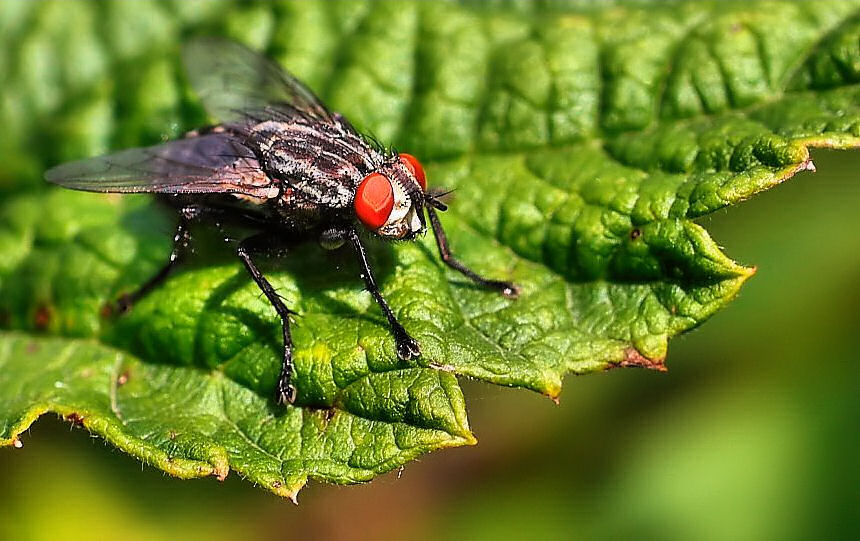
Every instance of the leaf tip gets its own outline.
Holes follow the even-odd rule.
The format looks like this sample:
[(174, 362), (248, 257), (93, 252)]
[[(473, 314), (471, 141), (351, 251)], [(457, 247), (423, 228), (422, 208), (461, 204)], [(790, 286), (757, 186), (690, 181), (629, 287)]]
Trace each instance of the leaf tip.
[(562, 389), (562, 381), (556, 376), (550, 375), (550, 380), (546, 382), (547, 384), (545, 388), (541, 390), (541, 393), (552, 401), (556, 405), (560, 405), (560, 396)]
[(285, 498), (291, 501), (294, 505), (298, 505), (298, 499), (297, 499), (299, 491), (303, 488), (304, 484), (287, 486), (281, 481), (276, 480), (269, 484), (269, 489), (278, 496)]

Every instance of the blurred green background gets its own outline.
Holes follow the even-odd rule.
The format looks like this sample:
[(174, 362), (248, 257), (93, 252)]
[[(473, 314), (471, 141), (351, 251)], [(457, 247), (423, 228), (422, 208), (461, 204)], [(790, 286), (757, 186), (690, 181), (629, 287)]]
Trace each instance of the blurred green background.
[(499, 539), (527, 535), (545, 539), (848, 539), (860, 536), (858, 443), (858, 319), (860, 263), (860, 183), (856, 183), (860, 155), (820, 150), (813, 155), (819, 172), (803, 173), (778, 188), (706, 220), (705, 224), (732, 257), (760, 269), (733, 304), (699, 329), (671, 343), (667, 374), (628, 369), (579, 378), (569, 377), (559, 406), (533, 393), (467, 382), (465, 391), (478, 446), (438, 452), (365, 486), (337, 487), (312, 484), (301, 493), (298, 507), (245, 483), (233, 473), (222, 485), (214, 480), (179, 481), (141, 464), (51, 416), (38, 421), (23, 440), (23, 449), (0, 448), (0, 538), (17, 540), (122, 537), (127, 539), (346, 538), (373, 539)]
[[(0, 540), (121, 538), (146, 539), (326, 538), (331, 539), (500, 539), (529, 537), (543, 539), (847, 539), (860, 537), (860, 463), (857, 459), (860, 392), (858, 388), (860, 279), (860, 153), (819, 151), (813, 154), (818, 173), (802, 173), (780, 187), (701, 221), (732, 258), (760, 269), (735, 302), (696, 331), (670, 342), (667, 374), (628, 369), (579, 378), (569, 377), (559, 405), (533, 393), (465, 381), (465, 392), (478, 446), (434, 453), (366, 486), (338, 487), (313, 484), (301, 492), (299, 507), (241, 481), (234, 473), (222, 484), (213, 479), (182, 481), (170, 478), (49, 415), (37, 422), (23, 440), (23, 449), (0, 448)], [(50, 161), (86, 154), (101, 143), (100, 134), (76, 134), (68, 125), (52, 126), (49, 119), (33, 130), (51, 130), (49, 144), (35, 151)], [(27, 176), (37, 177), (43, 164), (20, 155), (0, 173), (0, 183), (13, 188)], [(155, 137), (166, 132), (170, 118), (123, 118), (139, 133)], [(50, 101), (52, 86), (48, 80), (26, 96), (21, 100)], [(0, 33), (16, 24), (7, 9)], [(12, 157), (0, 136), (0, 154), (5, 162)], [(156, 36), (158, 27), (127, 36)], [(29, 121), (23, 108), (17, 117), (23, 125)], [(0, 75), (7, 54), (0, 50)], [(6, 94), (4, 107), (18, 98)], [(34, 79), (43, 66), (32, 65)], [(57, 26), (73, 23), (58, 17)]]

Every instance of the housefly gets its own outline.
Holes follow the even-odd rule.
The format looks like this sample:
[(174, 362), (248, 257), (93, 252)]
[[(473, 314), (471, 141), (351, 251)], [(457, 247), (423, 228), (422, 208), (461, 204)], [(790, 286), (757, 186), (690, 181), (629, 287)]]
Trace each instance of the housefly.
[(358, 132), (342, 115), (331, 111), (305, 86), (276, 63), (237, 43), (209, 38), (190, 41), (182, 51), (190, 82), (209, 114), (221, 124), (189, 133), (184, 139), (60, 165), (46, 172), (46, 180), (64, 187), (83, 191), (162, 194), (179, 213), (172, 252), (163, 268), (134, 292), (121, 296), (115, 308), (123, 312), (160, 283), (176, 268), (189, 250), (191, 223), (236, 222), (256, 232), (238, 243), (236, 254), (282, 320), (283, 357), (275, 395), (278, 404), (294, 403), (297, 393), (291, 382), (293, 367), (289, 309), (255, 263), (254, 255), (281, 253), (296, 242), (316, 238), (326, 250), (349, 244), (357, 256), (364, 285), (386, 316), (400, 359), (409, 360), (420, 356), (420, 347), (399, 322), (379, 290), (364, 244), (367, 236), (390, 240), (413, 240), (427, 229), (426, 215), (443, 262), (478, 284), (515, 298), (519, 289), (512, 283), (484, 278), (453, 257), (436, 211), (447, 210), (436, 192), (427, 189), (425, 171), (414, 156), (388, 150)]

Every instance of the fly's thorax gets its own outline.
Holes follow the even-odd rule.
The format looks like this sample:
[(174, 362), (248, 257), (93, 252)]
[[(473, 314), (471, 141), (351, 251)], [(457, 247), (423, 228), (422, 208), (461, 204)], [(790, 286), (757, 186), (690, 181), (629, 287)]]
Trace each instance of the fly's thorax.
[(303, 206), (314, 206), (333, 209), (348, 207), (353, 202), (355, 187), (367, 171), (374, 169), (378, 163), (368, 148), (360, 138), (340, 132), (337, 128), (324, 124), (266, 121), (251, 127), (249, 139), (266, 174), (282, 183), (284, 191), (288, 188), (294, 191), (293, 199)]

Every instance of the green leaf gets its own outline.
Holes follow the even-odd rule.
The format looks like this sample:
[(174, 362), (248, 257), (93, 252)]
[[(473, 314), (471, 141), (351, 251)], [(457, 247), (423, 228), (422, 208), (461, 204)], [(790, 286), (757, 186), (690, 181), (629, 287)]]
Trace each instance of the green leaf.
[[(122, 2), (69, 7), (62, 3), (0, 3), (1, 39), (20, 46), (0, 48), (0, 64), (10, 73), (10, 93), (0, 105), (0, 119), (15, 135), (0, 143), (0, 151), (11, 157), (0, 173), (0, 326), (17, 330), (0, 336), (0, 442), (11, 443), (41, 412), (54, 411), (76, 420), (134, 456), (178, 476), (225, 475), (228, 468), (280, 494), (293, 495), (308, 478), (355, 483), (396, 467), (428, 450), (472, 443), (457, 374), (559, 396), (563, 377), (629, 365), (663, 370), (669, 339), (701, 323), (731, 300), (754, 271), (729, 259), (696, 219), (750, 197), (812, 167), (809, 147), (853, 148), (860, 145), (860, 3), (840, 1), (597, 6), (524, 4), (349, 3), (203, 4), (199, 11), (176, 4), (136, 3), (133, 17)], [(515, 302), (476, 288), (440, 263), (432, 240), (371, 247), (382, 289), (404, 326), (422, 343), (423, 357), (413, 364), (398, 361), (383, 316), (361, 285), (351, 253), (326, 253), (310, 244), (265, 265), (265, 272), (298, 316), (294, 332), (298, 404), (281, 412), (269, 403), (277, 374), (280, 344), (278, 319), (224, 243), (203, 233), (195, 260), (115, 323), (99, 315), (104, 302), (148, 279), (168, 257), (173, 219), (145, 196), (116, 197), (46, 189), (39, 177), (45, 165), (177, 135), (207, 121), (183, 80), (177, 56), (179, 35), (220, 32), (268, 51), (361, 127), (423, 159), (431, 184), (455, 188), (451, 209), (442, 217), (456, 254), (480, 272), (519, 283), (524, 291)]]

